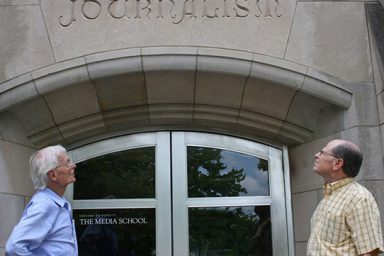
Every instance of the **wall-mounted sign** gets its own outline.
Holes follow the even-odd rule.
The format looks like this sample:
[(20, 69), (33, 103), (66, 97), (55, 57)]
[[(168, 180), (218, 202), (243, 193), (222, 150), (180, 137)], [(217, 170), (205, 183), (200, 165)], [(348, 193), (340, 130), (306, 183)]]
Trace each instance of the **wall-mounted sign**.
[(133, 225), (148, 224), (146, 217), (133, 217), (119, 216), (116, 214), (86, 214), (82, 215), (79, 215), (77, 219), (77, 225)]

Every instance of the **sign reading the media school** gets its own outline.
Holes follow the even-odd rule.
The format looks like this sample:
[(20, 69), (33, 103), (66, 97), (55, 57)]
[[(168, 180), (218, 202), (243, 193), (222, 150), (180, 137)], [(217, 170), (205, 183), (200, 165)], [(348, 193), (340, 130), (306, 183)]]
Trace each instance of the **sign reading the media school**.
[(137, 225), (148, 224), (148, 223), (145, 217), (120, 217), (115, 214), (83, 214), (85, 215), (80, 215), (78, 219), (78, 224), (81, 225)]

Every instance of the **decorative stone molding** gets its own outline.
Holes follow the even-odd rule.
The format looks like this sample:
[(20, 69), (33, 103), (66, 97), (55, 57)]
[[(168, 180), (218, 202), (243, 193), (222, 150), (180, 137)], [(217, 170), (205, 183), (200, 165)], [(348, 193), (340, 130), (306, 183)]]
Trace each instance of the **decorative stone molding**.
[[(320, 112), (322, 107), (329, 104), (341, 109), (348, 109), (352, 99), (352, 93), (345, 89), (345, 85), (342, 81), (304, 66), (279, 59), (240, 51), (210, 48), (182, 47), (155, 47), (128, 49), (94, 54), (59, 63), (37, 70), (1, 84), (0, 111), (11, 111), (21, 119), (31, 140), (39, 146), (55, 142), (68, 144), (94, 136), (143, 127), (198, 129), (211, 130), (234, 131), (240, 134), (249, 134), (272, 140), (277, 139), (285, 143), (299, 143), (309, 138), (313, 132), (312, 128), (289, 119), (293, 111), (299, 111), (291, 108), (296, 94), (318, 100), (322, 104), (315, 104), (314, 114)], [(27, 122), (31, 115), (36, 115), (35, 123)], [(44, 108), (37, 112), (30, 110), (32, 106)], [(263, 105), (269, 105), (264, 110)]]

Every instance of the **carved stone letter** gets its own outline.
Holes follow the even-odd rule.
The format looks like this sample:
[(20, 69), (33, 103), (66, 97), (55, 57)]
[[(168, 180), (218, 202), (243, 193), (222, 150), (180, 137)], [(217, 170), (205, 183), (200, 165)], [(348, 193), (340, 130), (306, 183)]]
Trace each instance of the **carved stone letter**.
[[(247, 17), (249, 13), (249, 9), (248, 7), (244, 5), (242, 5), (240, 4), (240, 0), (236, 0), (235, 3), (236, 1), (236, 7), (239, 9), (234, 8), (235, 14), (236, 12), (236, 17)], [(243, 14), (239, 14), (238, 9), (242, 10), (245, 13)], [(246, 5), (249, 5), (248, 4), (247, 0), (244, 0), (244, 3), (245, 1)]]
[(141, 11), (142, 11), (146, 9), (148, 10), (148, 12), (146, 16), (149, 18), (149, 16), (152, 10), (151, 11), (150, 0), (145, 0), (147, 4), (145, 4), (147, 5), (141, 8), (140, 5), (140, 1), (142, 0), (136, 0), (136, 14), (135, 18), (141, 18), (141, 13), (140, 15)]
[[(84, 0), (83, 5), (82, 3), (81, 9), (83, 16), (88, 19), (95, 19), (100, 15), (102, 7), (100, 2), (97, 0)], [(95, 3), (90, 5), (92, 7), (93, 4), (93, 8), (96, 8), (96, 14), (91, 15), (93, 14), (87, 12), (85, 8), (88, 3)]]
[[(173, 23), (176, 24), (177, 24), (181, 23), (186, 15), (190, 15), (192, 18), (196, 18), (194, 2), (194, 0), (185, 0), (183, 3), (182, 9), (180, 13), (180, 18), (178, 20), (174, 20)], [(191, 12), (187, 12), (186, 7), (187, 2), (191, 1)], [(175, 14), (171, 17), (175, 19), (177, 18), (177, 14)], [(172, 4), (173, 3), (175, 2), (172, 0)], [(172, 9), (174, 9), (173, 7)]]
[(204, 10), (203, 17), (213, 18), (218, 17), (217, 11), (220, 9), (217, 7), (215, 7), (212, 15), (209, 14), (207, 8), (208, 10), (207, 4), (207, 0), (204, 0)]
[(279, 0), (275, 0), (276, 5), (275, 10), (275, 14), (277, 17), (281, 17), (283, 15), (280, 13), (278, 13), (278, 7), (280, 3)]
[(63, 16), (60, 16), (59, 19), (59, 24), (63, 27), (67, 27), (71, 25), (74, 21), (76, 21), (74, 13), (74, 7), (76, 0), (69, 0), (72, 2), (71, 5), (70, 19), (69, 20), (67, 24), (66, 22), (66, 24), (62, 22)]
[[(111, 2), (108, 6), (108, 12), (110, 16), (116, 19), (120, 19), (125, 16), (126, 10), (125, 0), (123, 0), (122, 1), (122, 3), (118, 1), (121, 1), (122, 0), (120, 0), (111, 0)], [(122, 14), (118, 15), (117, 11), (121, 9), (121, 5), (123, 5), (123, 10)]]

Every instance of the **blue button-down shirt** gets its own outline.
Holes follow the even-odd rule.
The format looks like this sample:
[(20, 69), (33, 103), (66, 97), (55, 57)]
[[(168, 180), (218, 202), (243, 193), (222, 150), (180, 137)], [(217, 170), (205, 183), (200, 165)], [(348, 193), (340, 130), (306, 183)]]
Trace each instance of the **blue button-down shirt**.
[(74, 222), (72, 217), (70, 204), (63, 198), (58, 195), (48, 188), (40, 190), (34, 195), (24, 211), (21, 219), (14, 229), (6, 244), (6, 256), (26, 255), (53, 256), (78, 256), (77, 243)]

